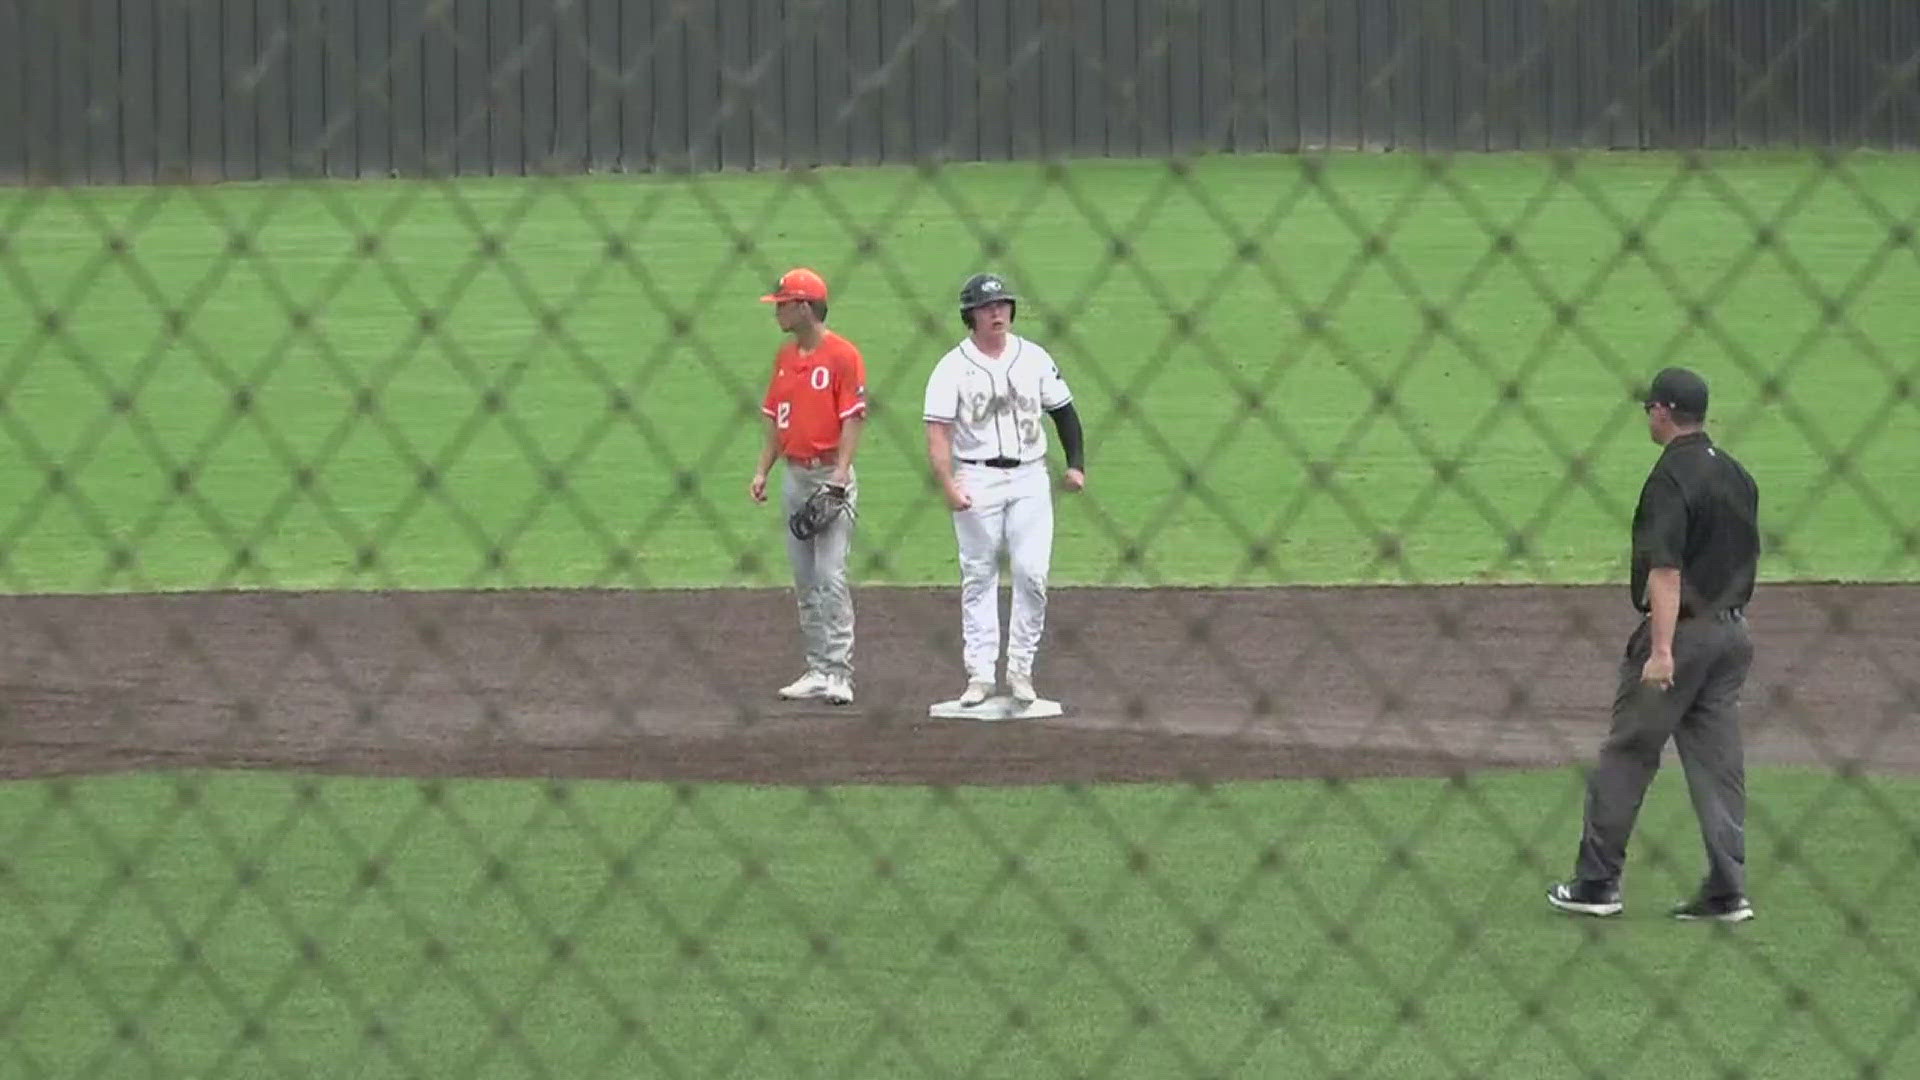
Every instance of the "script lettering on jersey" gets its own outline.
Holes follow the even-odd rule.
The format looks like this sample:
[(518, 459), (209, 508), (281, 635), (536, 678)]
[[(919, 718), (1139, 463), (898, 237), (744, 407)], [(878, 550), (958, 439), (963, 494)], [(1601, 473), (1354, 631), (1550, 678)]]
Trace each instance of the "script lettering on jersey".
[(974, 423), (983, 423), (993, 417), (1008, 415), (1023, 423), (1030, 421), (1038, 415), (1039, 405), (1038, 399), (1014, 392), (1011, 396), (1003, 396), (980, 390), (966, 397), (967, 412)]

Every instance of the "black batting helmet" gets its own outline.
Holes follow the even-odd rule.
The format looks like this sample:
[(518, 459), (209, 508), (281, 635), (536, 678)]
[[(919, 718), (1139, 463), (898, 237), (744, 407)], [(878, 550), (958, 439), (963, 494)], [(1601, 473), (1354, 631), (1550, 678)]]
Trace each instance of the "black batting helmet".
[(972, 323), (970, 313), (973, 309), (992, 302), (1007, 301), (1012, 307), (1010, 318), (1017, 313), (1018, 296), (1011, 286), (1000, 276), (990, 273), (980, 273), (972, 276), (963, 284), (959, 298), (959, 309), (963, 323), (971, 329)]

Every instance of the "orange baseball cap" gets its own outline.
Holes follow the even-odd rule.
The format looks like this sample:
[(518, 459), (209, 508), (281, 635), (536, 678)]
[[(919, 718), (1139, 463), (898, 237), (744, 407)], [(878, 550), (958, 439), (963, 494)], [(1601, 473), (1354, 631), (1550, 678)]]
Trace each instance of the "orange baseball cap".
[(828, 298), (828, 290), (824, 279), (815, 271), (805, 268), (795, 268), (784, 274), (778, 281), (770, 294), (761, 297), (762, 302), (779, 302), (799, 300), (825, 302)]

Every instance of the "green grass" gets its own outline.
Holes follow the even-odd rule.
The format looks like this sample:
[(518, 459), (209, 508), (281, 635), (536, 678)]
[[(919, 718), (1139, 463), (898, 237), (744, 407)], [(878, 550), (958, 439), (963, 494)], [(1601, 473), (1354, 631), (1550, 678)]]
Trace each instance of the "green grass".
[[(916, 408), (927, 369), (959, 333), (950, 298), (967, 272), (994, 263), (1024, 288), (1023, 325), (1064, 360), (1092, 437), (1092, 489), (1059, 505), (1059, 583), (1618, 580), (1626, 515), (1652, 452), (1625, 389), (1671, 355), (1714, 380), (1717, 430), (1762, 479), (1771, 578), (1914, 579), (1920, 510), (1920, 413), (1895, 387), (1918, 377), (1920, 262), (1873, 209), (1920, 215), (1920, 162), (1861, 154), (1831, 174), (1803, 156), (1717, 155), (1701, 173), (1666, 155), (1581, 157), (1570, 181), (1540, 156), (1460, 157), (1437, 185), (1414, 157), (1333, 156), (1317, 184), (1292, 157), (1203, 160), (1182, 180), (1157, 163), (1077, 163), (1060, 182), (1035, 165), (736, 177), (0, 192), (0, 589), (16, 592), (263, 587), (774, 584), (784, 580), (775, 515), (746, 501), (757, 397), (777, 337), (756, 295), (787, 264), (817, 265), (836, 287), (833, 324), (865, 347), (877, 421), (863, 458), (862, 582), (948, 582), (952, 534), (924, 483)], [(1677, 776), (1657, 783), (1636, 847), (1629, 918), (1603, 927), (1552, 916), (1538, 893), (1570, 860), (1580, 801), (1569, 771), (1428, 782), (940, 791), (395, 782), (180, 773), (1, 785), (0, 1076), (1141, 1075), (1721, 1077), (1920, 1073), (1916, 1040), (1916, 781), (1755, 771), (1752, 868), (1763, 921), (1732, 935), (1666, 923), (1657, 908), (1692, 884), (1697, 845)], [(1621, 257), (1621, 220), (1639, 223), (1646, 253)], [(1808, 288), (1847, 300), (1834, 326)]]
[(1697, 842), (1678, 775), (1657, 781), (1634, 849), (1626, 917), (1603, 925), (1549, 912), (1539, 892), (1568, 862), (1579, 816), (1579, 778), (1569, 771), (1476, 776), (1468, 780), (1023, 790), (852, 789), (827, 791), (508, 782), (432, 784), (224, 774), (20, 784), (0, 789), (0, 816), (35, 826), (10, 844), (4, 887), (19, 913), (2, 924), (7, 1075), (167, 1076), (312, 1076), (919, 1076), (1234, 1076), (1719, 1077), (1853, 1076), (1870, 1059), (1889, 1077), (1916, 1074), (1920, 907), (1895, 901), (1917, 889), (1913, 780), (1842, 781), (1816, 770), (1756, 770), (1751, 862), (1761, 920), (1735, 931), (1669, 923), (1661, 913), (1697, 873)]
[[(927, 370), (960, 333), (951, 298), (966, 273), (989, 263), (1011, 271), (1026, 295), (1022, 325), (1062, 358), (1091, 432), (1092, 488), (1061, 506), (1055, 578), (1062, 583), (1613, 580), (1621, 570), (1624, 523), (1651, 451), (1625, 389), (1667, 358), (1699, 367), (1715, 384), (1717, 430), (1762, 479), (1770, 578), (1913, 579), (1920, 517), (1920, 411), (1895, 388), (1918, 377), (1920, 261), (1886, 223), (1920, 214), (1920, 159), (1856, 154), (1833, 172), (1800, 155), (1728, 154), (1693, 172), (1668, 155), (1581, 156), (1567, 178), (1544, 156), (1462, 156), (1434, 183), (1418, 157), (1334, 155), (1315, 176), (1295, 157), (1206, 159), (1179, 178), (1158, 162), (1084, 162), (1056, 176), (1035, 165), (825, 171), (813, 174), (7, 192), (0, 195), (0, 491), (0, 589), (42, 591), (256, 587), (775, 584), (785, 580), (776, 515), (743, 497), (758, 437), (753, 409), (778, 336), (756, 296), (788, 264), (819, 266), (836, 288), (833, 324), (865, 347), (877, 412), (863, 468), (862, 582), (942, 583), (954, 577), (951, 529), (925, 482), (917, 409)], [(1623, 220), (1642, 230), (1645, 251), (1622, 254)], [(1845, 298), (1834, 326), (1812, 292)], [(1427, 307), (1446, 313), (1444, 333), (1428, 332)], [(1324, 333), (1303, 330), (1303, 309), (1321, 313)], [(167, 333), (167, 308), (183, 311), (183, 333)]]

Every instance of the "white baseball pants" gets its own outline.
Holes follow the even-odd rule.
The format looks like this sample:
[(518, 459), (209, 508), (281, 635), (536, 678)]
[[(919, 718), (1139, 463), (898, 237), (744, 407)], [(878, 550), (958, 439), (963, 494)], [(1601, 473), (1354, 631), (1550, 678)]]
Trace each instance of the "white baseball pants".
[(956, 462), (956, 478), (973, 499), (971, 509), (953, 513), (960, 562), (964, 660), (968, 681), (993, 685), (1002, 637), (998, 598), (1000, 557), (1006, 555), (1012, 575), (1012, 601), (1007, 637), (1007, 669), (1031, 675), (1044, 627), (1053, 532), (1053, 510), (1049, 475), (1044, 458), (1010, 470)]

